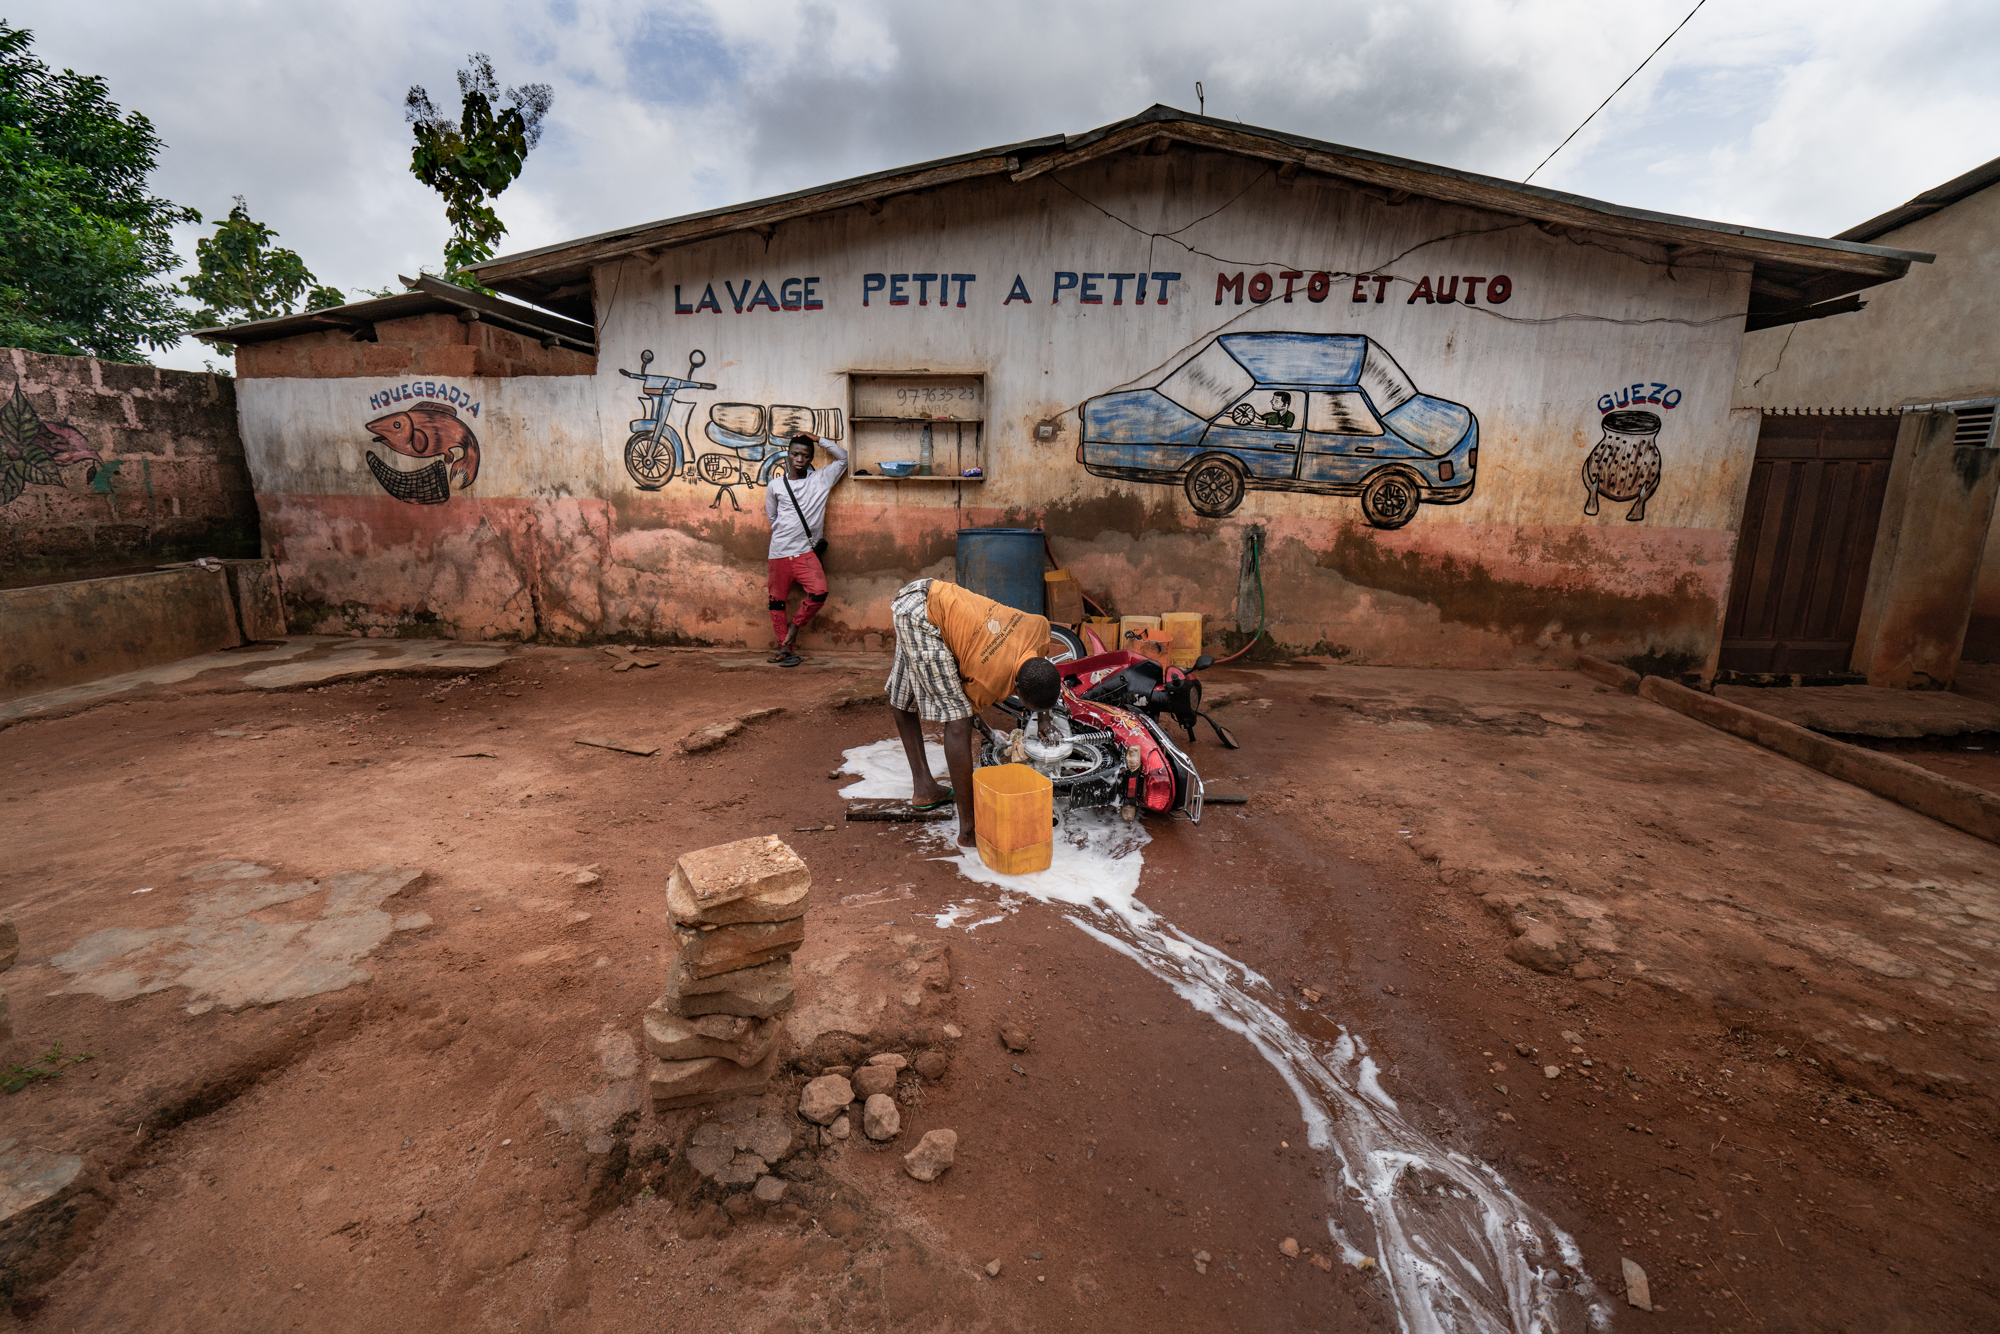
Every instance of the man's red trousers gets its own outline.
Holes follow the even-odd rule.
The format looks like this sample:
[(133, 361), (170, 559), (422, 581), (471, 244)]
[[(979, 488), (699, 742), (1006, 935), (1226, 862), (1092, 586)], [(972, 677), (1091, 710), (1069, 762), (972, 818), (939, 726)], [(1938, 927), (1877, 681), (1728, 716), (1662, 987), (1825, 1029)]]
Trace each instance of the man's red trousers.
[(794, 582), (804, 591), (804, 597), (790, 621), (791, 628), (801, 628), (813, 618), (827, 599), (828, 587), (824, 571), (819, 559), (812, 551), (794, 557), (768, 560), (768, 585), (769, 607), (774, 636), (781, 643), (787, 636), (787, 599)]

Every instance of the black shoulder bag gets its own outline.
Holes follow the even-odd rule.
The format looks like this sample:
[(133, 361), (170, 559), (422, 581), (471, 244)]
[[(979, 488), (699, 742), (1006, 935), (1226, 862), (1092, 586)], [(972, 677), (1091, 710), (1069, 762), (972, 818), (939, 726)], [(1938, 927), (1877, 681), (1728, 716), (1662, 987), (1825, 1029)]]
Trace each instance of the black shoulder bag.
[[(810, 525), (806, 519), (790, 484), (790, 478), (782, 478), (789, 499), (808, 538), (812, 536)], [(822, 537), (813, 542), (812, 550), (816, 557), (823, 561), (828, 545), (827, 540)]]

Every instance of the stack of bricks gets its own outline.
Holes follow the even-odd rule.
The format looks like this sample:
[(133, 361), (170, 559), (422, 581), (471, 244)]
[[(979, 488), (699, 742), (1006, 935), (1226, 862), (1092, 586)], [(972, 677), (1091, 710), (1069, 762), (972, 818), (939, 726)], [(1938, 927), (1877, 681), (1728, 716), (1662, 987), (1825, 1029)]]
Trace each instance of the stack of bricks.
[(791, 955), (802, 944), (811, 884), (808, 866), (778, 837), (746, 839), (686, 854), (677, 863), (667, 885), (667, 903), (677, 946), (666, 992), (645, 1012), (642, 1038), (654, 1059), (648, 1081), (656, 1110), (667, 1110), (762, 1093), (778, 1068), (784, 1016), (794, 1003)]

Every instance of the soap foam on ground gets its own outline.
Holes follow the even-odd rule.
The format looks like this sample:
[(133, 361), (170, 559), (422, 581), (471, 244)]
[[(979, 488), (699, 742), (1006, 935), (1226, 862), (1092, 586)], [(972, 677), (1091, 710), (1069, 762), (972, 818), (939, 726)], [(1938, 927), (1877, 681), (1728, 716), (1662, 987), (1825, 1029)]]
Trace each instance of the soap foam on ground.
[[(1402, 1117), (1362, 1039), (1344, 1029), (1330, 1048), (1301, 1036), (1277, 1012), (1284, 1000), (1266, 978), (1220, 951), (1183, 933), (1137, 899), (1147, 834), (1139, 823), (1124, 824), (1106, 810), (1067, 815), (1048, 870), (1021, 876), (1001, 876), (955, 842), (951, 826), (937, 825), (926, 831), (967, 879), (1079, 910), (1071, 924), (1157, 977), (1192, 1006), (1250, 1042), (1294, 1091), (1312, 1148), (1334, 1153), (1340, 1168), (1325, 1175), (1330, 1205), (1328, 1227), (1346, 1262), (1357, 1266), (1368, 1254), (1349, 1235), (1371, 1242), (1406, 1334), (1543, 1334), (1586, 1322), (1592, 1329), (1609, 1329), (1610, 1310), (1581, 1266), (1581, 1254), (1571, 1237), (1512, 1193), (1493, 1167), (1440, 1145)], [(848, 750), (846, 769), (864, 777), (842, 796), (910, 797), (908, 767), (897, 741)], [(936, 919), (946, 929), (974, 910), (954, 903)]]

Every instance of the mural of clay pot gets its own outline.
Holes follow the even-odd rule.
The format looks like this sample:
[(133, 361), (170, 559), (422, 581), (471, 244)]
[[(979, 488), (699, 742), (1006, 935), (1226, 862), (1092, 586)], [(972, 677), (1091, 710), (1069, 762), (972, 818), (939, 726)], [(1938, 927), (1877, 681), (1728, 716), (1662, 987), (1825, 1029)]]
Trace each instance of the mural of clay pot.
[(1604, 416), (1602, 437), (1584, 460), (1581, 475), (1588, 491), (1583, 513), (1593, 516), (1599, 514), (1599, 496), (1618, 502), (1634, 502), (1625, 517), (1629, 521), (1644, 520), (1647, 502), (1659, 486), (1664, 462), (1656, 439), (1663, 423), (1657, 413), (1623, 409)]

